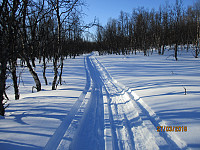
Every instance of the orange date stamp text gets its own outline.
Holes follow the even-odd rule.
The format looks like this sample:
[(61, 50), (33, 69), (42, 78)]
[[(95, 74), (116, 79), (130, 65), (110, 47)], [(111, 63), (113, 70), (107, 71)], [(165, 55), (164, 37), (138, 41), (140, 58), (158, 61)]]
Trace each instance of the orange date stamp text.
[(187, 132), (187, 126), (157, 126), (157, 132)]

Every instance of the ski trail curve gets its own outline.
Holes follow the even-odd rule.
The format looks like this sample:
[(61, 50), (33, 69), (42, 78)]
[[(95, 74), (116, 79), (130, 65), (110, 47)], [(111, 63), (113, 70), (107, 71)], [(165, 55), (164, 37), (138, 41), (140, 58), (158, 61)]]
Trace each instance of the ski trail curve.
[(53, 149), (64, 150), (68, 149), (73, 150), (123, 150), (146, 149), (150, 150), (163, 149), (187, 149), (187, 145), (172, 133), (164, 132), (157, 132), (157, 126), (162, 126), (162, 121), (142, 100), (138, 101), (139, 97), (132, 91), (128, 88), (114, 80), (100, 61), (94, 55), (87, 55), (84, 60), (86, 75), (86, 85), (84, 90), (77, 101), (71, 109), (70, 113), (65, 118), (55, 132), (44, 148), (49, 150)]
[(56, 130), (52, 136), (48, 141), (44, 148), (44, 150), (55, 150), (60, 148), (58, 147), (68, 129), (72, 122), (75, 117), (75, 116), (80, 108), (81, 104), (83, 103), (86, 96), (90, 87), (90, 83), (91, 84), (89, 71), (88, 71), (86, 63), (86, 58), (84, 61), (84, 64), (86, 72), (86, 83), (85, 87), (83, 91), (76, 102), (75, 103), (72, 107), (70, 111), (63, 120), (60, 125)]
[[(99, 124), (99, 126), (104, 125), (103, 137), (102, 136), (102, 127), (100, 131), (101, 134), (93, 134), (100, 129), (91, 126), (89, 127), (91, 132), (87, 132), (87, 140), (93, 138), (95, 142), (88, 141), (89, 145), (85, 140), (84, 145), (89, 149), (107, 149), (105, 150), (113, 149), (120, 150), (124, 149), (128, 150), (137, 149), (186, 149), (187, 145), (177, 137), (171, 133), (163, 132), (157, 132), (156, 130), (159, 125), (160, 121), (154, 112), (152, 116), (149, 108), (148, 111), (142, 104), (135, 100), (135, 95), (133, 95), (131, 90), (120, 84), (110, 76), (105, 67), (99, 62), (95, 56), (88, 56), (87, 61), (88, 69), (91, 75), (93, 86), (93, 88), (98, 89), (101, 99), (90, 98), (91, 101), (95, 101), (95, 105), (91, 104), (91, 108), (95, 108), (96, 112), (91, 109), (90, 114), (94, 114), (90, 119), (94, 121), (93, 124)], [(87, 125), (88, 119), (86, 119), (85, 124), (80, 131), (82, 133)], [(103, 122), (96, 121), (96, 118), (103, 118)], [(103, 105), (99, 105), (97, 101), (103, 101)], [(98, 109), (103, 109), (103, 114), (98, 112)], [(83, 147), (80, 145), (74, 149), (80, 149)], [(77, 141), (81, 140), (80, 135), (79, 137)], [(93, 91), (91, 95), (96, 95)], [(104, 143), (102, 142), (102, 137), (104, 141)], [(81, 138), (84, 139), (84, 136)]]

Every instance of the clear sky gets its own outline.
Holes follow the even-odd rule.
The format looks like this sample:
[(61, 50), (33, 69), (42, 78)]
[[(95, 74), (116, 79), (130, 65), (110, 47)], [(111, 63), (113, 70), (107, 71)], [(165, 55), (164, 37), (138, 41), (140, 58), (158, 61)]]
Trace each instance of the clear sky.
[[(165, 5), (166, 1), (166, 0), (85, 0), (85, 1), (87, 4), (87, 8), (84, 8), (84, 12), (86, 15), (83, 19), (85, 23), (89, 23), (93, 21), (95, 17), (97, 17), (102, 25), (105, 26), (109, 18), (118, 18), (121, 10), (123, 11), (131, 14), (134, 7), (135, 8), (142, 7), (150, 9), (155, 8), (157, 11), (160, 5)], [(183, 2), (184, 6), (191, 5), (197, 0), (183, 0)], [(175, 1), (177, 0), (167, 0), (169, 3), (170, 4), (175, 4)]]

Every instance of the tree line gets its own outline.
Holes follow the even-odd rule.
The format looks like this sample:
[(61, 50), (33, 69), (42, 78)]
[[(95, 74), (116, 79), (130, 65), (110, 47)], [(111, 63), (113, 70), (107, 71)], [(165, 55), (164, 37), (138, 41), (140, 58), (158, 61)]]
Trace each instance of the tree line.
[(177, 55), (178, 49), (178, 45), (184, 45), (195, 44), (196, 48), (194, 56), (197, 58), (199, 53), (199, 37), (200, 5), (200, 1), (198, 0), (193, 6), (189, 6), (184, 9), (182, 0), (176, 0), (176, 3), (174, 5), (170, 5), (166, 2), (165, 6), (160, 6), (158, 10), (153, 9), (149, 10), (142, 7), (137, 9), (133, 9), (132, 14), (121, 11), (118, 19), (110, 19), (105, 27), (103, 27), (99, 24), (97, 31), (97, 46), (100, 53), (124, 54), (132, 52), (136, 54), (138, 50), (139, 51), (143, 51), (145, 56), (149, 54), (149, 50), (157, 49), (159, 54), (164, 54), (166, 44), (174, 47), (174, 56), (176, 60), (178, 60)]
[(85, 29), (89, 27), (88, 25), (84, 25), (81, 18), (82, 16), (82, 8), (85, 4), (80, 0), (1, 0), (0, 3), (0, 115), (4, 115), (5, 111), (4, 105), (4, 101), (7, 97), (6, 90), (8, 87), (6, 84), (6, 79), (11, 76), (13, 83), (15, 99), (19, 99), (19, 75), (17, 75), (17, 60), (20, 59), (21, 65), (28, 68), (35, 82), (35, 87), (37, 91), (41, 91), (41, 83), (36, 71), (34, 70), (36, 58), (43, 65), (43, 77), (47, 85), (48, 83), (45, 75), (47, 66), (46, 65), (47, 61), (51, 60), (53, 63), (54, 77), (52, 83), (52, 90), (56, 89), (58, 84), (62, 84), (62, 79), (63, 61), (68, 57), (74, 58), (78, 55), (90, 51), (92, 44), (84, 40), (83, 33)]

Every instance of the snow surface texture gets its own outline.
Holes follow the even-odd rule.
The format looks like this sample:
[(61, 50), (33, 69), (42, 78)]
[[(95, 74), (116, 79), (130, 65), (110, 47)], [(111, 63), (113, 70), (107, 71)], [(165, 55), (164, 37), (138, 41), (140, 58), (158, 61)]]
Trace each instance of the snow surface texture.
[[(168, 126), (187, 126), (187, 132), (167, 132), (169, 133), (177, 135), (180, 139), (186, 142), (187, 146), (193, 149), (200, 149), (200, 59), (193, 58), (192, 51), (179, 51), (178, 60), (179, 61), (175, 61), (172, 55), (174, 51), (167, 50), (164, 56), (159, 56), (155, 54), (145, 58), (141, 52), (136, 55), (120, 56), (122, 55), (114, 56), (115, 55), (97, 57), (98, 60), (102, 62), (112, 77), (124, 85), (130, 88), (132, 95), (134, 95), (136, 100), (151, 114), (154, 115), (148, 110), (149, 106), (153, 111), (162, 121), (160, 124), (164, 126), (164, 124)], [(185, 96), (185, 88), (187, 92)]]
[[(183, 53), (180, 57), (178, 62), (173, 61), (172, 58), (167, 58), (168, 54), (165, 56), (157, 56), (145, 57), (141, 54), (137, 55), (121, 56), (112, 55), (106, 56), (96, 56), (94, 52), (93, 54), (79, 57), (74, 60), (66, 60), (63, 78), (67, 82), (55, 91), (51, 91), (48, 86), (43, 86), (44, 90), (38, 93), (28, 94), (31, 90), (32, 82), (26, 69), (23, 76), (24, 86), (21, 92), (21, 99), (18, 101), (10, 101), (10, 105), (6, 110), (6, 116), (0, 120), (0, 149), (17, 149), (21, 150), (26, 149), (43, 149), (52, 150), (57, 149), (61, 150), (70, 149), (78, 150), (80, 149), (91, 150), (98, 149), (102, 150), (121, 149), (131, 150), (136, 149), (200, 149), (200, 132), (199, 128), (200, 122), (200, 105), (199, 101), (200, 91), (200, 70), (199, 59), (194, 59), (187, 54)], [(157, 132), (157, 126), (187, 126), (187, 132)], [(52, 81), (52, 67), (48, 67), (48, 79)], [(42, 77), (41, 69), (38, 64), (37, 68), (40, 76)], [(184, 95), (184, 88), (187, 88), (187, 95)]]

